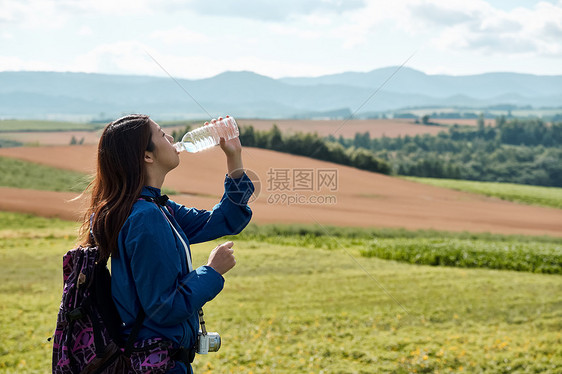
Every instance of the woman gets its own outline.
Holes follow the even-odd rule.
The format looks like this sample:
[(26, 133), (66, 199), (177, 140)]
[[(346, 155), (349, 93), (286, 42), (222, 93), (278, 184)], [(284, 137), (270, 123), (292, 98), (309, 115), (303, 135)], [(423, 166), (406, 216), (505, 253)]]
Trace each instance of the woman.
[[(112, 282), (112, 296), (124, 325), (124, 336), (128, 335), (141, 307), (146, 313), (138, 339), (162, 338), (173, 341), (176, 347), (193, 348), (196, 343), (199, 326), (198, 311), (207, 302), (214, 298), (223, 288), (224, 280), (222, 276), (236, 264), (231, 241), (220, 245), (211, 252), (207, 264), (189, 272), (188, 267), (189, 245), (239, 233), (249, 223), (252, 213), (247, 203), (254, 186), (243, 170), (240, 142), (238, 138), (227, 141), (221, 138), (220, 146), (226, 155), (228, 173), (225, 180), (225, 192), (220, 202), (210, 211), (184, 207), (161, 196), (161, 188), (167, 173), (179, 165), (179, 156), (172, 144), (173, 138), (162, 130), (159, 125), (144, 115), (129, 115), (110, 123), (105, 129), (99, 142), (98, 151), (97, 173), (92, 185), (92, 198), (83, 227), (83, 245), (99, 245), (102, 257), (111, 258)], [(177, 362), (171, 373), (192, 373), (189, 363)], [(90, 229), (96, 243), (91, 243)], [(181, 239), (188, 245), (186, 249)]]

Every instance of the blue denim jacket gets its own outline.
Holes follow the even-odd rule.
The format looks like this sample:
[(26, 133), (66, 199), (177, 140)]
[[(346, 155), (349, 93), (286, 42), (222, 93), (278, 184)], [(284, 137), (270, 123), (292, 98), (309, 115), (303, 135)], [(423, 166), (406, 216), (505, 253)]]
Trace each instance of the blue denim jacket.
[[(129, 216), (120, 231), (118, 239), (119, 256), (111, 259), (112, 287), (112, 295), (121, 318), (125, 325), (124, 334), (128, 334), (139, 311), (139, 302), (147, 314), (138, 338), (165, 337), (184, 347), (194, 346), (199, 328), (198, 321), (198, 310), (207, 302), (213, 299), (223, 288), (224, 278), (211, 267), (202, 266), (189, 273), (186, 253), (184, 247), (155, 203), (143, 200), (139, 200), (135, 203)], [(246, 205), (255, 188), (245, 173), (241, 178), (233, 179), (227, 176), (224, 183), (226, 191), (218, 204), (210, 211), (186, 207), (169, 200), (166, 205), (173, 211), (162, 209), (188, 245), (208, 241), (227, 235), (239, 234), (250, 221), (253, 211)], [(160, 196), (160, 189), (144, 186), (141, 195)], [(183, 373), (186, 369), (182, 364), (178, 369)]]

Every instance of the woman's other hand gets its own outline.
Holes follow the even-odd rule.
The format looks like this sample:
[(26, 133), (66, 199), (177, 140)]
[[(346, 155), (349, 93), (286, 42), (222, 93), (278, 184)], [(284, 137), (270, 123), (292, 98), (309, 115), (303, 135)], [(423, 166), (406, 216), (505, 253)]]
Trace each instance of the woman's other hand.
[(210, 254), (207, 265), (211, 267), (219, 273), (219, 274), (223, 275), (235, 266), (236, 262), (233, 252), (232, 248), (234, 243), (231, 241), (229, 241), (216, 247)]

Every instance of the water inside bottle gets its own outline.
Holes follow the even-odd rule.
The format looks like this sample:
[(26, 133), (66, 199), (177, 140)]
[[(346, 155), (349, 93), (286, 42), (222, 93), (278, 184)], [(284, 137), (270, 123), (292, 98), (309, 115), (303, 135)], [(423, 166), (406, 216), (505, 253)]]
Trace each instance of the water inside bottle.
[(185, 150), (191, 153), (197, 152), (214, 146), (220, 143), (220, 137), (224, 138), (228, 140), (239, 136), (239, 132), (234, 118), (228, 117), (219, 122), (214, 123), (216, 124), (201, 127), (186, 133), (180, 142), (173, 145), (178, 152)]

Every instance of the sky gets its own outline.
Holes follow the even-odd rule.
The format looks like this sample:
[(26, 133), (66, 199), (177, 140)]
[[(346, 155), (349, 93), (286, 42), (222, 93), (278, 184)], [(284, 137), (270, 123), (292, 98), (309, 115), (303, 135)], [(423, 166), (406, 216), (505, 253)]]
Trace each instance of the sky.
[(514, 72), (544, 75), (562, 75), (562, 0), (541, 1), (507, 0), (212, 0), (0, 0), (0, 71), (61, 71), (162, 76), (169, 74), (178, 78), (198, 79), (210, 77), (226, 71), (250, 71), (274, 78), (316, 76), (352, 71), (364, 72), (384, 67), (403, 65), (430, 74), (468, 75), (489, 72)]

